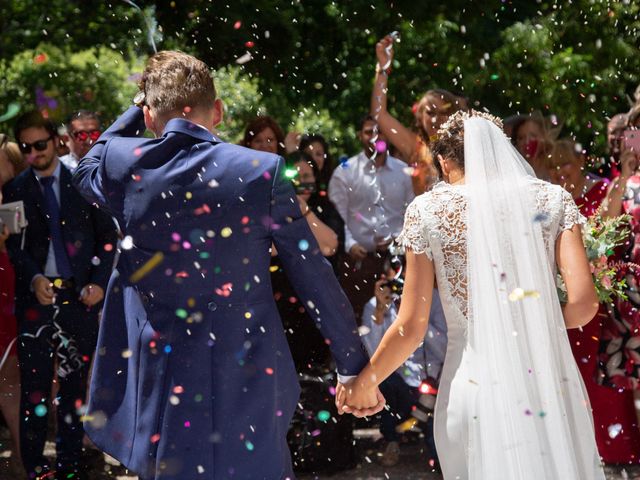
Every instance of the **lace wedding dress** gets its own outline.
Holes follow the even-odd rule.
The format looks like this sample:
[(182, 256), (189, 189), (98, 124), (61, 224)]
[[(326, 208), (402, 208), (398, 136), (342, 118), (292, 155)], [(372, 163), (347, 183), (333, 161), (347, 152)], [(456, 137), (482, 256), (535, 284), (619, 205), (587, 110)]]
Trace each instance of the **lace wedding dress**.
[[(509, 385), (498, 385), (508, 381), (509, 375), (524, 376), (533, 372), (509, 372), (514, 366), (508, 363), (497, 365), (497, 371), (503, 370), (505, 375), (498, 374), (488, 385), (481, 385), (478, 369), (488, 362), (496, 361), (491, 352), (485, 352), (484, 357), (469, 343), (470, 303), (468, 257), (468, 185), (451, 185), (441, 182), (430, 191), (415, 199), (406, 211), (404, 230), (397, 241), (415, 253), (424, 253), (433, 261), (437, 283), (448, 326), (448, 344), (435, 411), (435, 438), (445, 480), (478, 478), (483, 480), (504, 479), (549, 479), (576, 480), (603, 479), (595, 444), (588, 403), (565, 331), (557, 329), (558, 351), (550, 366), (556, 371), (532, 373), (552, 376), (556, 392), (542, 392), (538, 404), (532, 398), (541, 392), (518, 393), (519, 398), (505, 399), (512, 402), (511, 411), (501, 411), (501, 405), (480, 405), (494, 395), (493, 401), (509, 395)], [(555, 242), (561, 232), (584, 221), (570, 195), (561, 188), (529, 176), (519, 194), (530, 197), (536, 211), (531, 213), (532, 221), (540, 224), (549, 268), (555, 273)], [(521, 302), (529, 295), (533, 301), (539, 293), (517, 290), (509, 295), (510, 301)], [(483, 389), (494, 390), (489, 397), (478, 394)], [(511, 424), (512, 429), (499, 425), (502, 421)], [(514, 330), (513, 335), (523, 334)], [(553, 398), (547, 402), (546, 395)]]

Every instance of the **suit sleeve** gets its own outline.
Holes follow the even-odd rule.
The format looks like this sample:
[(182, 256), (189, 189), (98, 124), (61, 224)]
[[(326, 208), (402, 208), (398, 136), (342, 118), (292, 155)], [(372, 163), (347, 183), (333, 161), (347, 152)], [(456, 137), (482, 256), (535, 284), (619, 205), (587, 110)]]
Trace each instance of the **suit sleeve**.
[(91, 212), (95, 238), (95, 249), (94, 256), (99, 259), (99, 263), (93, 266), (91, 273), (91, 282), (99, 286), (106, 291), (106, 287), (113, 269), (117, 243), (118, 239), (117, 229), (113, 219), (103, 211), (97, 207), (93, 207)]
[[(19, 272), (19, 276), (23, 282), (25, 281), (30, 282), (36, 275), (43, 274), (42, 268), (38, 264), (27, 251), (22, 248), (22, 241), (25, 231), (21, 234), (14, 234), (10, 235), (6, 242), (6, 246), (12, 263), (14, 268), (15, 272)], [(3, 202), (8, 203), (19, 200), (15, 187), (14, 182), (10, 182), (3, 190)]]
[(111, 125), (100, 137), (88, 153), (80, 162), (73, 175), (73, 182), (75, 187), (88, 202), (97, 204), (101, 207), (110, 210), (109, 205), (108, 190), (106, 186), (107, 178), (105, 161), (110, 140), (117, 137), (137, 137), (142, 135), (145, 130), (143, 111), (139, 108), (132, 106)]
[(366, 364), (368, 360), (359, 338), (353, 310), (349, 301), (340, 286), (329, 263), (323, 256), (305, 218), (302, 214), (291, 182), (284, 175), (284, 160), (280, 157), (274, 176), (271, 211), (272, 225), (271, 230), (272, 238), (285, 271), (300, 300), (327, 340), (341, 375), (351, 375), (359, 373)]

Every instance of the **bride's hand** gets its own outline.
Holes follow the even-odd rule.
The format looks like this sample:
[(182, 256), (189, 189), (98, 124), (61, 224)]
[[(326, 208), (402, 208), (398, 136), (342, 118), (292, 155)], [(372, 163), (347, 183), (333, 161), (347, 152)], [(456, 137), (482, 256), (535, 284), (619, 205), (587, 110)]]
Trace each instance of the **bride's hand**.
[(384, 69), (388, 68), (391, 64), (394, 54), (393, 46), (394, 40), (389, 34), (379, 41), (376, 45), (376, 54), (378, 62), (379, 68)]
[(381, 392), (376, 386), (365, 386), (365, 383), (359, 377), (343, 386), (341, 390), (336, 392), (336, 403), (339, 413), (350, 413), (359, 418), (367, 416), (371, 416), (381, 411), (385, 404), (385, 400)]

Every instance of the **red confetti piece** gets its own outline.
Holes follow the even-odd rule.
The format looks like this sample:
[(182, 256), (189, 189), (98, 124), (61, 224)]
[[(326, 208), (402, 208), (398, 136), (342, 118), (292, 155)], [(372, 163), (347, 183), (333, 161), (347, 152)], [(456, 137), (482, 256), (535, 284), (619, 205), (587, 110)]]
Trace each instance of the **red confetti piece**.
[(194, 214), (197, 216), (204, 214), (209, 214), (211, 211), (210, 207), (206, 204), (203, 204), (202, 206), (194, 210)]
[(269, 375), (273, 375), (274, 371), (272, 368), (268, 367), (265, 370), (266, 374)]
[(234, 29), (237, 30), (241, 27), (242, 23), (239, 20), (235, 22), (233, 26)]
[(248, 48), (253, 48), (255, 44), (254, 43), (253, 41), (249, 41), (245, 42), (245, 47)]
[(160, 434), (155, 434), (151, 436), (151, 443), (156, 443), (158, 442), (160, 438)]
[(34, 63), (40, 65), (38, 64), (42, 64), (48, 61), (48, 57), (46, 53), (42, 53), (37, 55), (36, 56), (34, 59)]

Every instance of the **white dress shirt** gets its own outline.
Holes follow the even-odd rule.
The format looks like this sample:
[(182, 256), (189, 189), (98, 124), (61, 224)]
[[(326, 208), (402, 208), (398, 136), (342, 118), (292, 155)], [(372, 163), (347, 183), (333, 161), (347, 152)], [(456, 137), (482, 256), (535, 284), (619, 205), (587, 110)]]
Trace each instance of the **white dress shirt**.
[(69, 154), (59, 157), (60, 162), (64, 165), (73, 173), (75, 169), (76, 169), (79, 163), (79, 159), (75, 154), (71, 153), (69, 153)]
[(414, 197), (409, 167), (406, 163), (391, 156), (387, 156), (385, 163), (376, 169), (375, 162), (362, 152), (336, 168), (329, 183), (328, 194), (345, 223), (345, 249), (348, 253), (354, 244), (359, 244), (369, 252), (375, 252), (377, 243), (396, 237), (402, 229), (405, 210)]
[[(53, 242), (49, 241), (49, 246), (46, 264), (45, 263), (44, 275), (48, 277), (58, 277), (59, 275), (55, 258)], [(61, 163), (59, 162), (52, 175), (55, 179), (52, 184), (53, 191), (60, 207), (60, 185)], [(36, 169), (32, 170), (36, 178), (41, 190), (44, 195), (44, 189), (40, 182), (41, 176)]]

